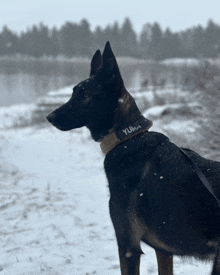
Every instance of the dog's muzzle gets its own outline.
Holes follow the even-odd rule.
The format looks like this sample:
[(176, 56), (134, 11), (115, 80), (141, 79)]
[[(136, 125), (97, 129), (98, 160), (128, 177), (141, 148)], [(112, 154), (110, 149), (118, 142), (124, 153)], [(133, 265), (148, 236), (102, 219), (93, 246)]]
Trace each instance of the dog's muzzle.
[(54, 124), (55, 118), (56, 120), (56, 115), (53, 113), (51, 113), (46, 117), (48, 121), (52, 124)]

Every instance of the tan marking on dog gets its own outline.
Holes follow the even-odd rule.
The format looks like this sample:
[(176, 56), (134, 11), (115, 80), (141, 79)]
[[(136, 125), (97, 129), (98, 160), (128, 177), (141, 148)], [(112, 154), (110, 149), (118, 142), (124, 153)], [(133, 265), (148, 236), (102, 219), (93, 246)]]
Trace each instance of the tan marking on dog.
[(177, 249), (171, 247), (165, 243), (153, 232), (139, 219), (137, 217), (134, 212), (130, 214), (130, 219), (131, 227), (133, 234), (132, 244), (137, 248), (140, 248), (140, 243), (142, 240), (147, 242), (148, 244), (154, 248), (162, 249), (162, 250), (175, 254), (175, 253), (179, 254)]
[(134, 213), (131, 213), (129, 218), (131, 226), (132, 234), (132, 244), (137, 250), (141, 251), (141, 248), (140, 243), (144, 232), (143, 231), (143, 227), (140, 221)]
[(149, 244), (150, 246), (161, 249), (168, 252), (175, 254), (175, 253), (178, 254), (178, 250), (174, 249), (176, 248), (171, 247), (165, 243), (160, 239), (158, 237), (154, 232), (150, 231), (148, 231), (144, 236), (146, 240)]
[(218, 242), (216, 241), (208, 241), (206, 244), (207, 246), (216, 248), (217, 250), (218, 246)]
[(142, 175), (141, 180), (143, 180), (149, 172), (150, 170), (150, 162), (147, 162), (145, 165)]
[(129, 94), (125, 91), (120, 99), (121, 99), (121, 104), (119, 105), (123, 108), (123, 112), (126, 113), (129, 111), (130, 107), (130, 98)]

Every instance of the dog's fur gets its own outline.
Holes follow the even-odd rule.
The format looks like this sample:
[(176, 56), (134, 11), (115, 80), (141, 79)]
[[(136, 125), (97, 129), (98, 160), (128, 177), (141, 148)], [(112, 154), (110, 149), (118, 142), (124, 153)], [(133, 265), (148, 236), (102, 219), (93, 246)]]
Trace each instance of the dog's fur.
[[(171, 143), (165, 135), (155, 132), (143, 132), (121, 143), (107, 153), (104, 163), (105, 170), (109, 184), (110, 194), (110, 214), (114, 227), (118, 244), (121, 270), (121, 275), (138, 275), (141, 250), (140, 244), (141, 240), (155, 249), (158, 262), (158, 271), (160, 275), (173, 275), (172, 255), (191, 256), (201, 259), (214, 259), (212, 275), (220, 275), (220, 260), (219, 251), (220, 229), (220, 210), (214, 197), (210, 194), (194, 171), (190, 163), (175, 144)], [(90, 77), (73, 88), (72, 98), (65, 104), (46, 117), (54, 126), (61, 130), (66, 131), (84, 126), (88, 127), (94, 140), (100, 141), (111, 132), (118, 133), (131, 125), (135, 125), (137, 121), (147, 121), (141, 114), (130, 94), (126, 90), (114, 55), (108, 41), (102, 54), (98, 50), (92, 59)], [(199, 167), (209, 181), (218, 197), (220, 193), (219, 183), (220, 179), (220, 163), (203, 158), (196, 153), (188, 149), (184, 149), (187, 154)], [(126, 101), (120, 99), (127, 97)]]

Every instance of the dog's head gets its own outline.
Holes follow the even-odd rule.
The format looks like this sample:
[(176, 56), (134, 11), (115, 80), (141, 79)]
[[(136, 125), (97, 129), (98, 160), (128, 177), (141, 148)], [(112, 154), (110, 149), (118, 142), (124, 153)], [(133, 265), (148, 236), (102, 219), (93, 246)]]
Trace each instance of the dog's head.
[(107, 42), (102, 56), (99, 50), (97, 50), (91, 61), (91, 69), (89, 78), (81, 82), (73, 88), (73, 92), (70, 100), (47, 116), (48, 121), (53, 125), (60, 130), (65, 131), (86, 126), (90, 129), (92, 136), (96, 141), (99, 140), (108, 133), (108, 131), (112, 126), (114, 113), (117, 107), (119, 98), (120, 98), (123, 91), (124, 84), (114, 55), (109, 42)]

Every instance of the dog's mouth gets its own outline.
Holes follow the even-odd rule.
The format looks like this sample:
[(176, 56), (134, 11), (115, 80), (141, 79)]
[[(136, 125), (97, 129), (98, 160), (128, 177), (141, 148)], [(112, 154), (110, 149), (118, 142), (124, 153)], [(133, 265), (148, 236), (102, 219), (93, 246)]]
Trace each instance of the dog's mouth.
[(56, 125), (52, 125), (54, 126), (59, 130), (64, 131), (68, 131), (72, 129), (70, 129), (62, 126)]
[(64, 131), (69, 131), (73, 129), (79, 128), (84, 126), (84, 124), (79, 120), (73, 120), (73, 121), (69, 119), (69, 118), (62, 114), (57, 115), (56, 113), (52, 112), (46, 117), (48, 121), (49, 122), (55, 127), (59, 130)]

